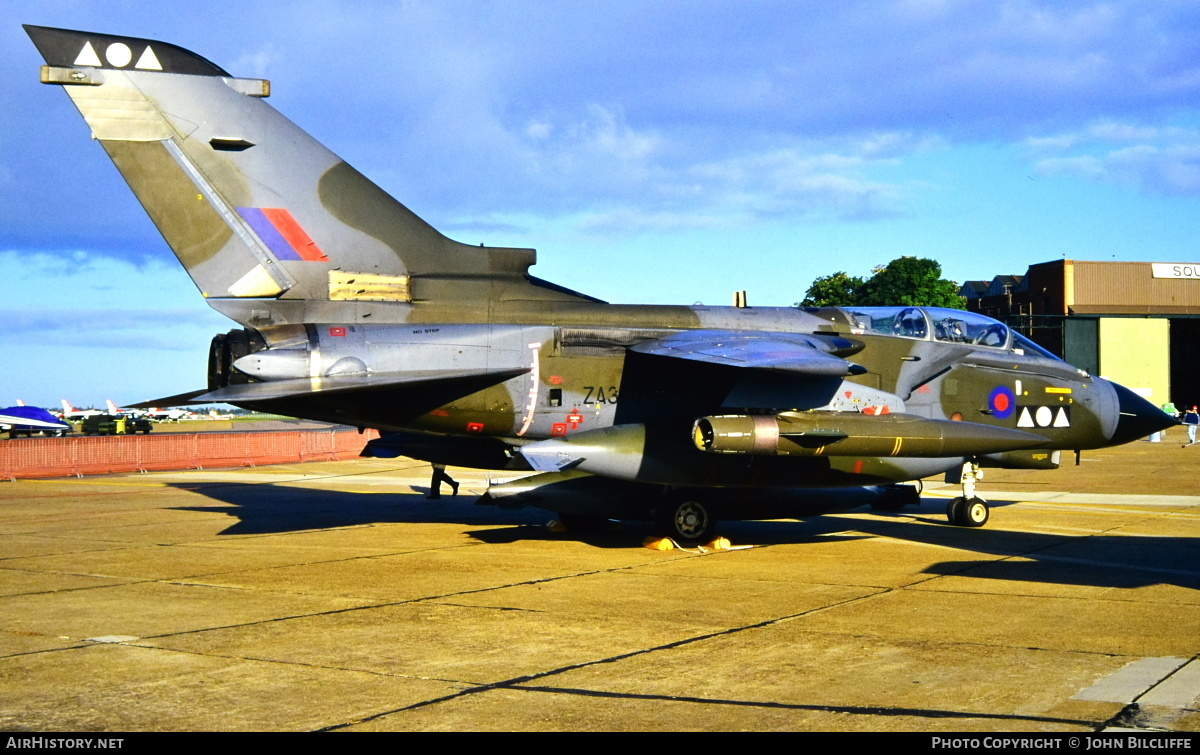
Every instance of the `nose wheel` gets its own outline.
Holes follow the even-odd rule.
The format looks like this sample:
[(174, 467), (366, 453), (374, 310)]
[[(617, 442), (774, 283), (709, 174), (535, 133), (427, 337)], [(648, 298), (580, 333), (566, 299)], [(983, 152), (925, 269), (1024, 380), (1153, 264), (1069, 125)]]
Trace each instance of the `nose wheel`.
[(964, 494), (951, 500), (947, 507), (947, 518), (950, 524), (957, 526), (970, 527), (983, 527), (990, 518), (990, 508), (984, 499), (975, 495), (975, 486), (978, 481), (983, 479), (983, 473), (979, 465), (973, 462), (968, 462), (962, 466), (960, 480)]
[(976, 497), (972, 498), (956, 497), (947, 506), (947, 517), (950, 523), (956, 526), (973, 527), (982, 527), (990, 517), (990, 508), (983, 499)]

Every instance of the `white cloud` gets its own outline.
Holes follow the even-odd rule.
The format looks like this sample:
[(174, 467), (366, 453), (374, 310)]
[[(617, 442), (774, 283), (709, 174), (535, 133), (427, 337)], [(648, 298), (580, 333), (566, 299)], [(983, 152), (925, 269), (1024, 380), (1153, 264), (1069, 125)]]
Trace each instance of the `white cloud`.
[(1145, 193), (1173, 196), (1200, 196), (1200, 130), (1170, 125), (1155, 126), (1107, 120), (1092, 124), (1075, 133), (1031, 139), (1025, 144), (1039, 172), (1048, 175), (1067, 175), (1082, 179), (1138, 188)]
[(530, 123), (525, 130), (525, 134), (532, 139), (540, 141), (550, 138), (554, 131), (554, 127), (552, 123), (534, 121)]
[(1040, 172), (1047, 175), (1064, 174), (1091, 180), (1104, 180), (1109, 176), (1102, 159), (1090, 156), (1077, 157), (1049, 158), (1037, 161), (1036, 166)]
[(240, 77), (270, 78), (273, 69), (285, 64), (289, 61), (275, 41), (269, 41), (259, 47), (244, 52), (235, 59), (217, 62), (219, 66), (230, 72), (233, 76)]
[(585, 149), (597, 151), (604, 155), (614, 157), (624, 161), (639, 161), (649, 158), (662, 142), (653, 132), (637, 132), (628, 126), (622, 114), (596, 104), (589, 104), (587, 108), (588, 115), (586, 119), (575, 124), (568, 130), (569, 136)]
[[(834, 4), (809, 0), (685, 3), (669, 0), (618, 3), (480, 2), (473, 0), (350, 4), (305, 0), (288, 14), (253, 0), (235, 6), (239, 24), (218, 30), (210, 21), (236, 11), (231, 0), (214, 0), (208, 6), (158, 19), (154, 35), (195, 50), (239, 76), (272, 74), (275, 106), (436, 225), (450, 218), (463, 227), (494, 227), (494, 218), (533, 211), (545, 218), (608, 216), (744, 220), (763, 215), (854, 220), (900, 213), (915, 184), (901, 175), (909, 158), (925, 150), (1022, 139), (1039, 170), (1140, 186), (1148, 192), (1193, 192), (1187, 138), (1169, 135), (1163, 112), (1194, 112), (1200, 93), (1200, 65), (1194, 52), (1200, 10), (1187, 4), (1088, 0), (1068, 4), (1030, 0), (850, 0)], [(29, 138), (76, 116), (37, 109), (57, 95), (31, 83), (9, 115), (0, 114), (0, 141), (32, 146), (3, 167), (19, 179), (38, 176), (2, 215), (8, 243), (57, 248), (102, 236), (114, 256), (161, 251), (153, 230), (123, 191), (100, 151), (76, 130), (43, 144)], [(93, 212), (58, 216), (52, 228), (34, 211), (81, 187), (97, 187)], [(140, 15), (93, 6), (77, 23), (139, 34)], [(1157, 148), (1156, 154), (1108, 155), (1138, 144)], [(32, 54), (22, 39), (22, 66)]]
[(581, 115), (560, 125), (547, 122), (540, 124), (536, 134), (529, 135), (533, 143), (527, 145), (527, 169), (553, 182), (566, 181), (578, 186), (578, 179), (585, 179), (594, 185), (628, 185), (646, 180), (648, 172), (653, 171), (657, 154), (663, 145), (663, 139), (651, 130), (637, 130), (630, 126), (619, 109), (592, 103), (587, 105)]
[(6, 322), (6, 328), (0, 331), (0, 344), (25, 345), (34, 333), (38, 347), (55, 346), (105, 350), (124, 347), (154, 350), (193, 351), (211, 331), (211, 318), (201, 309), (148, 310), (63, 308), (59, 309), (35, 310), (0, 309), (0, 321)]
[(1091, 125), (1085, 132), (1087, 136), (1096, 141), (1116, 142), (1121, 141), (1127, 142), (1132, 141), (1155, 141), (1161, 139), (1164, 134), (1164, 129), (1157, 127), (1153, 127), (1108, 121)]
[(717, 230), (735, 225), (742, 219), (726, 215), (690, 212), (650, 211), (633, 207), (624, 207), (606, 211), (586, 213), (575, 221), (575, 229), (585, 235), (593, 235), (605, 237), (634, 235), (644, 233), (658, 233), (667, 231), (696, 230)]
[(794, 214), (801, 216), (828, 215), (857, 218), (891, 213), (890, 203), (901, 194), (900, 187), (862, 177), (872, 163), (862, 155), (819, 152), (812, 154), (793, 148), (733, 158), (718, 162), (695, 166), (689, 173), (707, 181), (709, 196), (717, 198), (717, 203), (748, 215)]
[(54, 255), (42, 253), (26, 254), (8, 251), (0, 253), (0, 278), (8, 283), (0, 319), (7, 327), (0, 331), (0, 342), (15, 345), (56, 345), (75, 348), (113, 348), (123, 346), (188, 351), (206, 343), (212, 334), (228, 329), (234, 324), (205, 305), (184, 271), (174, 264), (149, 263), (141, 265), (78, 251)]

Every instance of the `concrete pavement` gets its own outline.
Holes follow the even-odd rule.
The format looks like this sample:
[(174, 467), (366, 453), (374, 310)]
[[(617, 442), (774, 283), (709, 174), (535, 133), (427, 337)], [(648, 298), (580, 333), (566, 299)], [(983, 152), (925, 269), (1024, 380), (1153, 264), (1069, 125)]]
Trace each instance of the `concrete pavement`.
[(979, 530), (947, 526), (943, 508), (956, 489), (928, 486), (921, 509), (885, 515), (864, 510), (800, 521), (727, 522), (720, 531), (743, 550), (701, 553), (640, 548), (649, 525), (626, 523), (595, 534), (554, 534), (545, 528), (549, 512), (471, 506), (486, 473), (452, 469), (465, 494), (426, 501), (429, 465), (396, 459), (0, 483), (0, 728), (10, 731), (259, 730), (745, 730), (1094, 731), (1109, 727), (1200, 731), (1200, 487), (1194, 483), (1200, 448), (1142, 442), (1085, 455), (1080, 466), (1045, 472), (990, 471), (979, 491), (995, 504), (990, 524)]

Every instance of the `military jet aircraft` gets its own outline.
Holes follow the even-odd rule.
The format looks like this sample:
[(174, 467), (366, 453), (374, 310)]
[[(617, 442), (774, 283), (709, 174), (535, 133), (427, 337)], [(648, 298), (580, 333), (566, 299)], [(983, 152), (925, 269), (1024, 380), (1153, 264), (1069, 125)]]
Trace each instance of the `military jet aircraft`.
[(572, 524), (602, 518), (656, 518), (666, 534), (692, 542), (708, 538), (718, 517), (791, 516), (861, 503), (849, 490), (866, 489), (883, 508), (919, 501), (917, 488), (897, 484), (945, 473), (963, 482), (963, 493), (947, 507), (952, 524), (980, 527), (990, 511), (973, 489), (981, 465), (1053, 468), (1060, 452), (1122, 444), (1175, 422), (1130, 390), (1076, 369), (997, 321), (962, 311), (924, 308), (789, 308), (613, 305), (531, 276), (535, 250), (465, 245), (445, 237), (266, 103), (270, 82), (234, 76), (193, 52), (152, 40), (32, 26), (25, 27), (44, 59), (41, 82), (63, 87), (212, 308), (243, 326), (212, 339), (206, 389), (145, 404), (161, 406), (225, 402), (252, 409), (381, 430), (370, 452), (475, 468), (534, 472), (491, 488), (481, 503), (547, 508)]
[(93, 409), (76, 409), (66, 398), (61, 400), (62, 410), (62, 417), (66, 420), (82, 420), (89, 417), (103, 415), (104, 411)]

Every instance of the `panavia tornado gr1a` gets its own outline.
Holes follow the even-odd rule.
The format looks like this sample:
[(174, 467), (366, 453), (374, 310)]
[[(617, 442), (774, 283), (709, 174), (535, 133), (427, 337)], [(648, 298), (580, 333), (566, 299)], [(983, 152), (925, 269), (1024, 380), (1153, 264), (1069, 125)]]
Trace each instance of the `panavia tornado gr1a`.
[(612, 305), (531, 276), (534, 250), (466, 245), (449, 240), (267, 104), (268, 81), (234, 77), (210, 61), (179, 47), (145, 39), (25, 26), (44, 58), (41, 82), (63, 86), (209, 304), (242, 326), (212, 340), (207, 387), (154, 405), (224, 402), (258, 410), (381, 430), (368, 452), (459, 466), (533, 473), (490, 488), (481, 503), (546, 508), (568, 523), (607, 518), (656, 519), (666, 535), (695, 542), (711, 535), (716, 519), (794, 516), (861, 504), (865, 496), (884, 509), (919, 501), (918, 488), (898, 484), (945, 473), (964, 486), (947, 511), (952, 524), (979, 527), (990, 512), (973, 488), (981, 466), (1054, 468), (1061, 452), (1123, 444), (1175, 422), (1124, 387), (1087, 375), (998, 322), (963, 311), (912, 307), (846, 309)]

